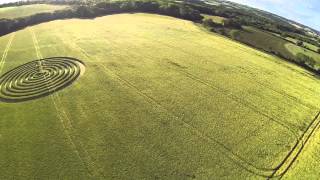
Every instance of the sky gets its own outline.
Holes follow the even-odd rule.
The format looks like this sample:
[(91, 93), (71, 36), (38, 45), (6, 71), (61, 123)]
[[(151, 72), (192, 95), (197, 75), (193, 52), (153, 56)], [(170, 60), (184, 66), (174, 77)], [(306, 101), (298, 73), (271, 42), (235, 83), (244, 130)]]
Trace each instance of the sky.
[(16, 2), (18, 0), (0, 0), (0, 4), (2, 4), (12, 2)]
[(288, 19), (293, 20), (302, 24), (306, 25), (319, 31), (320, 31), (320, 0), (228, 0), (253, 7), (264, 10), (279, 15)]
[[(231, 1), (257, 8), (268, 11), (273, 13), (298, 22), (313, 28), (319, 31), (320, 31), (320, 0), (229, 0)], [(0, 0), (0, 4), (17, 1), (18, 0)]]

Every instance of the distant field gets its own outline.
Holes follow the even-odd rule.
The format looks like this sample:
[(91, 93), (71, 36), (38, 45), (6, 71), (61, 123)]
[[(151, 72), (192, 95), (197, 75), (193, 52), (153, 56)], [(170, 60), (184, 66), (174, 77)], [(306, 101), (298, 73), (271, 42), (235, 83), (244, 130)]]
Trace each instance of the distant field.
[(0, 8), (0, 19), (3, 18), (11, 19), (21, 17), (27, 16), (38, 13), (51, 12), (55, 11), (56, 10), (60, 10), (68, 7), (69, 6), (55, 5), (39, 4), (36, 4), (32, 5), (28, 5), (13, 7)]
[[(269, 52), (281, 52), (281, 54), (287, 58), (294, 59), (295, 57), (298, 53), (302, 53), (313, 58), (318, 62), (320, 62), (320, 54), (314, 52), (296, 45), (296, 40), (291, 38), (292, 39), (287, 39), (292, 42), (294, 43), (291, 43), (285, 40), (270, 33), (262, 31), (252, 27), (248, 27), (244, 26), (244, 30), (242, 31), (237, 31), (236, 34), (236, 39), (242, 42), (244, 42), (260, 49), (262, 49)], [(316, 50), (316, 47), (308, 43), (304, 43), (310, 48)]]
[[(83, 61), (86, 67), (85, 73), (74, 84), (52, 95), (30, 101), (15, 103), (0, 102), (0, 179), (177, 179), (261, 179), (282, 175), (302, 149), (311, 153), (306, 155), (312, 163), (319, 159), (313, 143), (313, 134), (320, 120), (317, 116), (320, 104), (319, 93), (320, 85), (319, 80), (304, 69), (238, 43), (205, 31), (191, 22), (165, 16), (145, 14), (118, 14), (87, 20), (73, 19), (48, 22), (0, 37), (0, 50), (3, 54), (0, 63), (0, 75), (18, 66), (36, 59), (57, 56), (65, 56), (77, 58)], [(302, 159), (291, 167), (285, 177), (290, 177), (306, 162)], [(308, 171), (319, 175), (315, 165)], [(303, 149), (306, 142), (308, 146)]]
[[(304, 42), (304, 45), (309, 49), (314, 50), (312, 51), (316, 51), (320, 48), (316, 46), (306, 42)], [(287, 37), (286, 39), (294, 43), (297, 43), (298, 40), (295, 39), (290, 37)]]
[(314, 58), (314, 60), (316, 60), (319, 64), (320, 62), (320, 54), (309, 50), (307, 49), (305, 49), (290, 43), (288, 43), (285, 45), (289, 52), (290, 51), (292, 54), (297, 55), (298, 53), (302, 53), (310, 57)]
[(243, 31), (239, 31), (237, 37), (236, 35), (236, 39), (251, 45), (258, 48), (271, 52), (272, 51), (277, 51), (289, 58), (294, 58), (294, 54), (290, 53), (286, 47), (285, 46), (288, 42), (278, 37), (277, 37), (270, 33), (262, 31), (252, 27), (244, 26), (244, 30)]
[(202, 14), (203, 17), (209, 19), (210, 19), (214, 22), (220, 24), (224, 23), (223, 22), (223, 20), (227, 19), (227, 18), (219, 16), (214, 16), (210, 15)]

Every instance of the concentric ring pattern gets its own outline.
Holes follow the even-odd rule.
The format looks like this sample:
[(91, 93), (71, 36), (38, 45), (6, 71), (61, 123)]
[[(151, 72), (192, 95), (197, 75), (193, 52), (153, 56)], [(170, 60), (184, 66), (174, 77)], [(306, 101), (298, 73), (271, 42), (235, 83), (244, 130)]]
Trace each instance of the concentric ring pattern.
[(0, 101), (7, 102), (20, 102), (34, 99), (46, 96), (51, 94), (66, 87), (74, 82), (80, 75), (84, 73), (85, 68), (83, 63), (79, 60), (74, 58), (66, 57), (53, 57), (44, 59), (32, 61), (17, 67), (11, 70), (0, 77)]

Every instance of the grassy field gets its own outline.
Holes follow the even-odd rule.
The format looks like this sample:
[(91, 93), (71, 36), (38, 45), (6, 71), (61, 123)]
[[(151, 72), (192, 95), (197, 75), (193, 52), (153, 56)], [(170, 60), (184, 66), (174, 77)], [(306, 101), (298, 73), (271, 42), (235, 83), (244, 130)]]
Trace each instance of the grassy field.
[(30, 101), (15, 103), (0, 102), (0, 179), (154, 179), (243, 179), (248, 178), (260, 179), (282, 175), (290, 167), (285, 177), (290, 177), (308, 161), (296, 161), (291, 168), (291, 163), (302, 152), (312, 151), (315, 155), (318, 144), (313, 145), (318, 138), (313, 133), (318, 126), (320, 101), (318, 97), (320, 87), (319, 80), (303, 69), (269, 55), (214, 34), (205, 31), (191, 22), (164, 16), (145, 14), (122, 14), (102, 17), (92, 20), (60, 20), (42, 24), (0, 37), (0, 50), (2, 54), (0, 75), (29, 61), (47, 57), (64, 56), (78, 58), (85, 63), (86, 71), (74, 84), (52, 95)]
[(219, 24), (223, 24), (223, 22), (226, 18), (227, 20), (227, 18), (219, 16), (214, 16), (205, 14), (201, 14), (204, 18), (209, 19), (210, 19), (214, 22)]
[[(268, 52), (278, 52), (283, 56), (289, 59), (295, 59), (298, 53), (301, 53), (311, 57), (318, 62), (320, 62), (320, 54), (317, 53), (305, 48), (300, 47), (295, 44), (294, 39), (290, 39), (294, 43), (291, 43), (281, 38), (276, 36), (273, 34), (256, 29), (256, 28), (244, 26), (244, 30), (240, 31), (236, 30), (234, 34), (235, 39), (250, 45), (257, 48), (262, 49)], [(315, 51), (316, 46), (312, 47), (311, 44), (306, 43), (304, 44), (308, 46), (308, 48), (314, 48)]]
[[(316, 46), (312, 44), (305, 42), (303, 42), (304, 44), (307, 48), (308, 49), (315, 51), (318, 51), (319, 47)], [(296, 44), (298, 40), (290, 37), (287, 37), (286, 39)]]
[(287, 46), (285, 46), (288, 42), (278, 37), (277, 37), (270, 33), (262, 31), (252, 27), (244, 26), (244, 30), (240, 31), (238, 31), (236, 38), (238, 40), (245, 43), (264, 50), (269, 52), (274, 51), (280, 52), (287, 57), (292, 58), (290, 59), (294, 58), (294, 54), (290, 53), (286, 47)]
[(60, 10), (69, 7), (67, 6), (61, 5), (57, 5), (39, 4), (36, 4), (32, 5), (25, 5), (21, 6), (13, 7), (0, 8), (0, 19), (3, 18), (12, 19), (16, 18), (21, 17), (32, 15), (37, 13), (52, 12), (56, 10)]
[(320, 54), (317, 53), (309, 50), (307, 49), (305, 49), (290, 43), (288, 43), (284, 46), (288, 49), (288, 51), (295, 55), (299, 54), (297, 53), (302, 53), (308, 56), (313, 58), (313, 59), (319, 63), (320, 63)]
[[(316, 51), (320, 48), (316, 46), (307, 42), (303, 42), (304, 45), (306, 49), (313, 50), (311, 51)], [(284, 38), (285, 39), (295, 44), (298, 42), (298, 39), (296, 39), (291, 37), (288, 37)], [(282, 36), (280, 34), (276, 33), (271, 33), (274, 35), (278, 37), (283, 38)]]

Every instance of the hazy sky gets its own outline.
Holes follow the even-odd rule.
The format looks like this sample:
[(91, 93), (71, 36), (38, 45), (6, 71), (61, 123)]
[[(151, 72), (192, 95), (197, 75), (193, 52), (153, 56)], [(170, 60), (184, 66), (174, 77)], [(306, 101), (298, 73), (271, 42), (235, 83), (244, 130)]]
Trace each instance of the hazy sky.
[[(254, 7), (271, 12), (276, 14), (287, 18), (301, 23), (316, 29), (320, 31), (320, 0), (229, 0)], [(0, 4), (5, 3), (17, 1), (18, 0), (0, 0)]]
[(284, 17), (298, 22), (311, 27), (315, 29), (320, 31), (320, 0), (229, 0), (231, 1), (247, 5), (254, 7), (271, 12), (273, 13)]
[(11, 2), (16, 2), (18, 0), (0, 0), (0, 4)]

